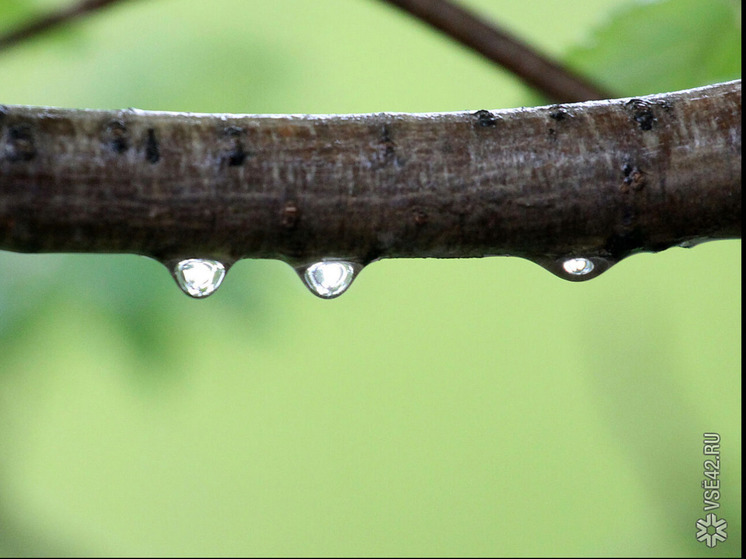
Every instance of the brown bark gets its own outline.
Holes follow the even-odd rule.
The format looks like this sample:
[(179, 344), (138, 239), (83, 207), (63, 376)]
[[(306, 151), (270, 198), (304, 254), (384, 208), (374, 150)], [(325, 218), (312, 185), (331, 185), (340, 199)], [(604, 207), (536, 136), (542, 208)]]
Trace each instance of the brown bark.
[(599, 272), (629, 254), (706, 240), (741, 237), (741, 81), (650, 97), (526, 109), (439, 114), (388, 114), (317, 116), (193, 115), (132, 110), (100, 111), (0, 106), (0, 249), (24, 252), (117, 252), (145, 254), (165, 261), (198, 256), (231, 262), (241, 258), (279, 258), (297, 265), (334, 256), (363, 264), (382, 257), (465, 257), (512, 254), (533, 259), (556, 271), (556, 263), (569, 256), (593, 258)]

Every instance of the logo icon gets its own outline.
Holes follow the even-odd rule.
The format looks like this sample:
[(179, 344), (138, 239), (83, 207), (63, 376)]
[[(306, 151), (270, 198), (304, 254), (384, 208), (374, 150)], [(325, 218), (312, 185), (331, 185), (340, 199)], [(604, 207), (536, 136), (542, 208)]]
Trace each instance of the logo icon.
[(696, 524), (698, 531), (696, 537), (698, 541), (704, 541), (709, 548), (714, 548), (718, 542), (722, 542), (726, 540), (727, 536), (726, 530), (728, 522), (724, 519), (718, 519), (714, 513), (709, 513), (706, 518), (697, 520)]

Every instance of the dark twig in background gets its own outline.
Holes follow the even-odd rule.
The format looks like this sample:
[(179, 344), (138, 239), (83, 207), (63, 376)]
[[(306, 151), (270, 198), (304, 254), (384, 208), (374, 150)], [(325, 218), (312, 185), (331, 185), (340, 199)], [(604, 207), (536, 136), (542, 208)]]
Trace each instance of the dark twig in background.
[[(442, 31), (452, 38), (510, 71), (555, 102), (580, 102), (588, 100), (611, 98), (613, 94), (594, 85), (500, 28), (448, 0), (384, 0)], [(123, 0), (83, 0), (58, 11), (38, 18), (0, 37), (0, 51), (32, 38), (53, 28), (80, 18)]]
[(613, 94), (598, 87), (564, 67), (498, 27), (493, 23), (488, 23), (471, 12), (447, 0), (383, 0), (388, 3), (404, 10), (445, 33), (452, 38), (512, 72), (529, 85), (535, 88), (555, 102), (578, 102), (601, 99), (612, 98)]
[(9, 48), (22, 42), (26, 41), (51, 29), (83, 17), (108, 6), (123, 0), (83, 0), (33, 20), (11, 31), (4, 35), (0, 36), (0, 51)]

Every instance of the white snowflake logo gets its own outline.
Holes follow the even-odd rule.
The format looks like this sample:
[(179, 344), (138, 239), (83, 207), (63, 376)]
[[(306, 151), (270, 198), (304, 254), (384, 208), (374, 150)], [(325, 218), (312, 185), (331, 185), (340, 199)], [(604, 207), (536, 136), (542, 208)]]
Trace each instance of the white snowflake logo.
[[(699, 519), (696, 523), (698, 531), (696, 536), (698, 541), (704, 541), (708, 547), (713, 548), (720, 542), (725, 541), (727, 537), (726, 529), (727, 527), (727, 521), (724, 519), (718, 519), (714, 513), (711, 513), (706, 516), (706, 519)], [(714, 528), (711, 532), (710, 528)]]

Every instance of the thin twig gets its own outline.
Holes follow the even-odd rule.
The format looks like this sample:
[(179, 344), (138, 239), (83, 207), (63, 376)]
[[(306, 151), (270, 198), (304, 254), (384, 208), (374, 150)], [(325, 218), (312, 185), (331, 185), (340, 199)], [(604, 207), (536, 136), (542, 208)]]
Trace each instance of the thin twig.
[(58, 11), (44, 15), (8, 32), (0, 38), (0, 52), (43, 33), (55, 27), (71, 22), (122, 0), (83, 0), (77, 3), (64, 7)]
[(493, 23), (489, 23), (463, 8), (447, 0), (383, 0), (404, 10), (421, 20), (442, 31), (452, 38), (512, 72), (524, 81), (556, 102), (577, 102), (610, 98), (615, 97), (609, 92), (605, 91), (564, 67), (498, 27)]

